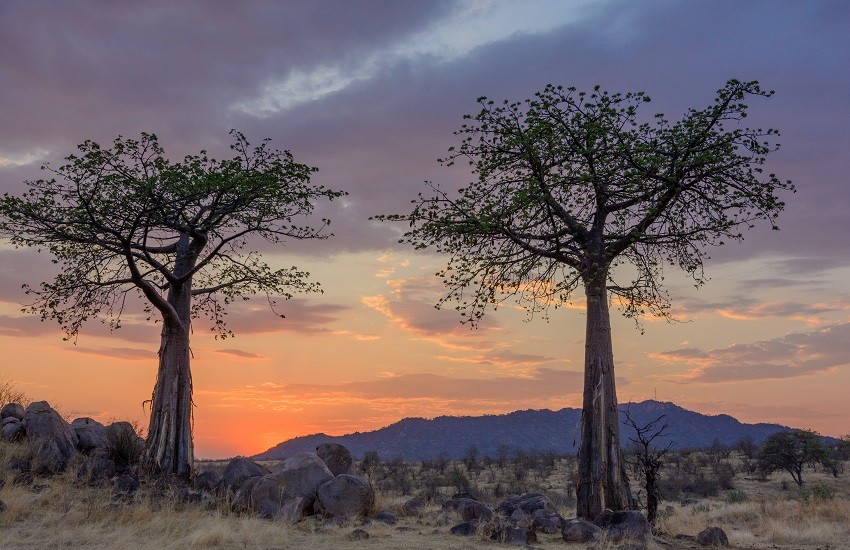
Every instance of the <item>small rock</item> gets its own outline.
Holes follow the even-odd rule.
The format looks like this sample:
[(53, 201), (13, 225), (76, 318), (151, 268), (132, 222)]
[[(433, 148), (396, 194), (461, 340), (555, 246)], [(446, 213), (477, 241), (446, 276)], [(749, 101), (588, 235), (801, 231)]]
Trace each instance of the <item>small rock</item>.
[(567, 520), (562, 530), (562, 536), (565, 542), (589, 542), (600, 539), (603, 530), (598, 526), (585, 520), (580, 518)]
[(721, 546), (725, 547), (729, 546), (728, 537), (722, 528), (714, 526), (707, 528), (699, 533), (697, 536), (697, 541), (700, 545), (716, 547)]
[(11, 442), (21, 440), (26, 434), (23, 423), (19, 419), (12, 417), (8, 417), (2, 421), (2, 431), (0, 431), (0, 437), (2, 440)]
[(352, 531), (346, 535), (346, 540), (350, 541), (365, 540), (369, 539), (370, 537), (369, 533), (363, 529), (357, 528)]
[(547, 534), (555, 534), (562, 531), (567, 522), (563, 517), (556, 513), (552, 514), (543, 509), (539, 509), (534, 512), (531, 517), (532, 521), (531, 525), (533, 529), (538, 530)]
[(1, 513), (6, 511), (8, 507), (6, 503), (4, 501), (0, 500), (0, 513)]
[(485, 504), (468, 497), (453, 497), (443, 504), (443, 511), (454, 511), (458, 513), (464, 521), (468, 521), (476, 519), (490, 519), (493, 514), (489, 507)]
[(403, 514), (406, 516), (411, 516), (415, 514), (426, 502), (425, 498), (421, 496), (417, 496), (408, 500), (402, 507)]
[(508, 544), (521, 545), (525, 545), (536, 544), (538, 541), (536, 534), (533, 529), (517, 527), (510, 527), (505, 530), (504, 535), (504, 542)]
[(471, 536), (475, 534), (477, 530), (477, 522), (467, 521), (462, 523), (453, 526), (450, 530), (450, 534), (458, 536)]
[(25, 411), (24, 407), (20, 404), (16, 403), (8, 403), (0, 409), (0, 419), (4, 420), (10, 417), (20, 420), (24, 420)]
[(385, 511), (379, 513), (374, 515), (370, 519), (374, 521), (379, 521), (384, 523), (388, 525), (395, 525), (397, 522), (397, 517)]

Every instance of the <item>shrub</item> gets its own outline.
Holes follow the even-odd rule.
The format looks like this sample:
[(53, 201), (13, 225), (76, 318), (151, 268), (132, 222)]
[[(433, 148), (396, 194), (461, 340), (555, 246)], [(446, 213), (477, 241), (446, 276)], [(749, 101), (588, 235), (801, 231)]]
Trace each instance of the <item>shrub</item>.
[(727, 502), (732, 503), (739, 503), (747, 501), (747, 496), (745, 492), (741, 490), (731, 490), (727, 492), (726, 497)]

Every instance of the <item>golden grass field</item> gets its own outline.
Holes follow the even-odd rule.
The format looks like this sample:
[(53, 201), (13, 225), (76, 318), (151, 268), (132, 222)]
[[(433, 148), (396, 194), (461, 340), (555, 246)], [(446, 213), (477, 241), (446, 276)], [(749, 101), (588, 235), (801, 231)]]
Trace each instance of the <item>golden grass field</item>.
[[(448, 530), (460, 520), (443, 513), (438, 503), (427, 503), (411, 513), (405, 513), (404, 504), (419, 490), (415, 480), (423, 473), (417, 464), (411, 469), (413, 484), (407, 496), (395, 490), (378, 490), (376, 509), (390, 512), (398, 517), (398, 524), (350, 522), (337, 525), (310, 518), (293, 525), (230, 513), (224, 504), (213, 499), (201, 503), (181, 504), (170, 498), (144, 496), (142, 490), (129, 501), (113, 501), (110, 487), (89, 487), (76, 482), (72, 468), (61, 476), (34, 479), (31, 484), (15, 484), (13, 473), (6, 470), (10, 459), (27, 453), (25, 446), (2, 443), (0, 447), (0, 478), (5, 482), (0, 493), (7, 508), (0, 513), (0, 549), (90, 548), (95, 549), (149, 548), (162, 549), (222, 548), (227, 549), (329, 549), (333, 548), (396, 549), (496, 549), (504, 545), (481, 538), (452, 536)], [(829, 488), (828, 497), (802, 497), (796, 487), (785, 474), (776, 473), (766, 481), (758, 481), (735, 474), (735, 500), (726, 493), (685, 506), (678, 502), (661, 502), (657, 548), (702, 548), (694, 542), (674, 539), (676, 534), (695, 535), (707, 526), (716, 525), (726, 530), (733, 548), (816, 550), (850, 548), (850, 480), (811, 469), (806, 471), (807, 484)], [(564, 517), (573, 517), (564, 488), (571, 478), (572, 461), (560, 460), (548, 475), (530, 473), (525, 482), (528, 490), (541, 491), (551, 496)], [(509, 482), (513, 474), (491, 464), (469, 478), (474, 488), (492, 504), (498, 503), (491, 494), (495, 483)], [(588, 544), (566, 544), (559, 535), (538, 534), (539, 542), (534, 548), (551, 549), (587, 548)], [(370, 539), (350, 541), (345, 537), (358, 526), (370, 533)], [(438, 494), (450, 497), (453, 487), (438, 487)], [(200, 463), (200, 468), (223, 467), (219, 464)], [(604, 542), (596, 548), (617, 548)], [(450, 468), (464, 469), (460, 464), (449, 464)]]

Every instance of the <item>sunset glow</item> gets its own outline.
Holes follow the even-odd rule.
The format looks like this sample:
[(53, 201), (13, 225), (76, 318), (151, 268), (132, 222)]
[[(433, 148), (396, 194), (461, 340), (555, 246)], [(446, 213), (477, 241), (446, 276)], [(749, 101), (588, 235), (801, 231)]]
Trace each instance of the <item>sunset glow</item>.
[[(375, 214), (406, 211), (426, 180), (450, 189), (472, 178), (463, 166), (443, 167), (436, 161), (459, 139), (453, 134), (480, 95), (522, 101), (549, 82), (590, 89), (597, 83), (612, 91), (646, 91), (653, 99), (650, 110), (677, 120), (689, 106), (704, 107), (728, 78), (757, 79), (776, 96), (752, 102), (748, 126), (779, 128), (782, 147), (768, 162), (769, 170), (798, 186), (779, 219), (779, 233), (759, 226), (742, 241), (713, 249), (706, 269), (711, 280), (701, 289), (671, 267), (664, 275), (677, 322), (612, 316), (619, 401), (662, 400), (707, 414), (727, 413), (745, 422), (774, 422), (837, 436), (849, 433), (847, 394), (850, 382), (850, 193), (847, 183), (850, 88), (846, 5), (827, 2), (530, 2), (520, 11), (512, 1), (256, 4), (225, 9), (215, 3), (118, 4), (77, 6), (20, 1), (0, 4), (0, 192), (21, 194), (25, 180), (44, 177), (40, 163), (60, 164), (79, 142), (154, 132), (172, 159), (206, 149), (216, 158), (228, 157), (228, 131), (235, 127), (256, 144), (268, 136), (275, 148), (292, 150), (296, 160), (319, 168), (312, 181), (350, 194), (317, 213), (331, 219), (332, 239), (260, 249), (273, 267), (299, 266), (325, 291), (279, 303), (277, 318), (263, 297), (231, 304), (227, 320), (236, 337), (216, 340), (205, 321), (196, 322), (192, 334), (195, 454), (205, 458), (256, 454), (288, 438), (319, 432), (335, 435), (376, 429), (410, 416), (474, 415), (581, 406), (585, 318), (581, 288), (570, 305), (531, 317), (508, 300), (473, 330), (451, 306), (433, 307), (446, 292), (436, 274), (446, 259), (396, 243), (404, 228), (369, 220)], [(35, 286), (53, 273), (49, 255), (0, 243), (0, 380), (9, 380), (35, 400), (47, 400), (69, 418), (132, 419), (144, 427), (155, 377), (159, 328), (134, 309), (117, 332), (91, 321), (76, 340), (65, 341), (57, 324), (22, 313), (24, 283)]]

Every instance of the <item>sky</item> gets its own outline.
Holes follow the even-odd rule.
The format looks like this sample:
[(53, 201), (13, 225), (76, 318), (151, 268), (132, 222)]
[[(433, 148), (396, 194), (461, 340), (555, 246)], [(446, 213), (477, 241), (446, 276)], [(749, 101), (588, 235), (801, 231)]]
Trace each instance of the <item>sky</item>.
[[(712, 250), (705, 268), (711, 280), (699, 290), (672, 271), (666, 278), (678, 323), (646, 319), (641, 334), (632, 321), (612, 314), (619, 401), (657, 399), (709, 414), (728, 413), (745, 422), (775, 422), (837, 436), (849, 433), (847, 395), (850, 382), (850, 192), (849, 182), (850, 8), (842, 1), (498, 1), (124, 2), (9, 0), (0, 4), (0, 191), (19, 195), (45, 162), (57, 167), (86, 138), (104, 143), (153, 131), (173, 160), (205, 149), (218, 158), (228, 158), (231, 128), (293, 153), (296, 160), (319, 168), (312, 181), (350, 194), (319, 211), (332, 219), (333, 239), (262, 249), (270, 264), (303, 268), (322, 284), (323, 294), (296, 297), (281, 306), (286, 319), (275, 318), (262, 299), (233, 305), (228, 319), (236, 337), (217, 341), (200, 321), (192, 333), (195, 453), (208, 458), (255, 454), (291, 437), (321, 432), (334, 435), (376, 429), (408, 416), (473, 415), (581, 405), (584, 323), (581, 300), (542, 319), (510, 306), (488, 315), (477, 331), (459, 323), (457, 311), (433, 307), (444, 291), (434, 274), (446, 259), (396, 243), (403, 228), (368, 220), (375, 214), (405, 212), (428, 180), (450, 188), (473, 178), (463, 167), (445, 168), (436, 161), (453, 145), (464, 114), (477, 112), (476, 98), (524, 100), (549, 83), (589, 90), (597, 84), (610, 91), (645, 91), (652, 99), (651, 110), (676, 120), (690, 107), (707, 107), (727, 79), (758, 80), (776, 96), (751, 100), (748, 126), (780, 129), (782, 148), (769, 156), (767, 168), (795, 184), (776, 232), (757, 226), (742, 242)], [(52, 276), (50, 257), (0, 243), (0, 376), (36, 400), (48, 400), (70, 418), (129, 419), (148, 424), (143, 402), (150, 397), (156, 373), (159, 328), (133, 315), (113, 334), (97, 322), (85, 326), (76, 342), (64, 341), (59, 327), (22, 313), (22, 283), (35, 284)]]

